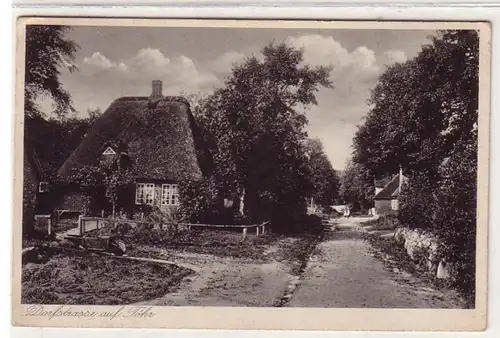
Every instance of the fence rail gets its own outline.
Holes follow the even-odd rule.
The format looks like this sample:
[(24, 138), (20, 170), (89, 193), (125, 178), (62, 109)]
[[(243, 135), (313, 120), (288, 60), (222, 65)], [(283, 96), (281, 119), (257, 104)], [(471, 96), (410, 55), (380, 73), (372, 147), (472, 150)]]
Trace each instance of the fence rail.
[(265, 234), (266, 226), (270, 223), (267, 221), (260, 224), (240, 225), (222, 225), (210, 224), (184, 223), (180, 223), (181, 226), (186, 226), (190, 231), (193, 227), (210, 228), (216, 228), (237, 229), (242, 229), (242, 234), (243, 240), (247, 235), (249, 229), (255, 228), (255, 232), (257, 236)]
[[(88, 232), (100, 229), (108, 225), (119, 221), (140, 224), (149, 224), (154, 225), (154, 223), (150, 222), (131, 220), (114, 219), (110, 218), (84, 216), (80, 215), (78, 219), (78, 226), (76, 235), (83, 236)], [(270, 222), (264, 222), (259, 224), (237, 225), (210, 224), (188, 223), (174, 223), (170, 224), (184, 227), (190, 230), (194, 228), (210, 228), (233, 229), (241, 229), (243, 240), (247, 236), (249, 229), (255, 229), (255, 234), (258, 236), (265, 234), (267, 226)]]

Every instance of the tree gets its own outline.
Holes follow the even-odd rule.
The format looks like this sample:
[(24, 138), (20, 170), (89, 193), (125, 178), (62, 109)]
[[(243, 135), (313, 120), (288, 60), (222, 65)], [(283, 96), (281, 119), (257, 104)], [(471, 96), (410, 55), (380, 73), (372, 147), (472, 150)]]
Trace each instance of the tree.
[(61, 117), (66, 115), (70, 112), (74, 112), (70, 95), (63, 87), (59, 78), (62, 67), (74, 72), (78, 68), (73, 64), (75, 52), (80, 48), (75, 42), (68, 40), (65, 36), (70, 27), (62, 26), (34, 25), (28, 25), (26, 29), (25, 87), (25, 115), (28, 117), (45, 116), (36, 102), (38, 98), (43, 97), (52, 99), (53, 103), (54, 112), (56, 116)]
[(458, 265), (458, 285), (468, 291), (474, 292), (477, 174), (477, 140), (479, 52), (479, 39), (476, 31), (468, 30), (442, 31), (412, 60), (389, 67), (379, 78), (379, 82), (371, 94), (370, 102), (372, 106), (363, 124), (355, 135), (353, 160), (356, 164), (364, 166), (375, 175), (394, 173), (401, 164), (410, 181), (402, 190), (399, 219), (406, 226), (431, 230), (442, 240), (446, 248), (445, 257)]
[(421, 52), (412, 60), (389, 67), (380, 77), (377, 85), (372, 92), (370, 100), (371, 108), (362, 126), (358, 129), (354, 141), (355, 148), (354, 161), (365, 165), (378, 176), (396, 172), (400, 164), (408, 172), (426, 170), (433, 180), (438, 179), (436, 175), (439, 165), (443, 159), (451, 154), (454, 144), (462, 137), (470, 133), (477, 118), (478, 80), (478, 37), (476, 31), (442, 31), (438, 37), (432, 37), (432, 43), (423, 47)]
[(311, 67), (303, 64), (303, 51), (286, 45), (269, 43), (262, 50), (263, 60), (252, 57), (247, 58), (242, 64), (234, 66), (231, 74), (226, 80), (223, 88), (216, 90), (214, 94), (204, 100), (195, 111), (196, 116), (211, 142), (211, 148), (216, 168), (215, 177), (222, 195), (243, 196), (244, 210), (256, 220), (273, 218), (284, 227), (284, 219), (277, 220), (277, 216), (289, 216), (293, 218), (298, 212), (305, 211), (305, 197), (310, 185), (308, 181), (307, 160), (304, 153), (303, 146), (306, 136), (304, 129), (307, 122), (304, 111), (309, 105), (316, 104), (315, 92), (321, 87), (331, 88), (332, 84), (329, 78), (330, 69), (326, 67)]
[(334, 170), (323, 149), (323, 145), (319, 139), (309, 139), (306, 141), (305, 148), (306, 156), (308, 160), (309, 178), (312, 186), (312, 190), (308, 197), (312, 197), (314, 199), (315, 203), (323, 207), (327, 207), (333, 204), (339, 195), (339, 188), (340, 182), (336, 171)]
[(374, 184), (372, 172), (361, 164), (350, 161), (341, 175), (341, 182), (339, 190), (339, 194), (344, 203), (351, 204), (354, 211), (355, 210), (359, 210), (371, 208), (374, 195)]
[(50, 180), (56, 177), (57, 170), (61, 167), (64, 162), (78, 146), (86, 134), (91, 128), (102, 113), (100, 109), (98, 108), (89, 112), (89, 118), (78, 118), (74, 117), (57, 119), (53, 118), (46, 119), (40, 116), (29, 117), (25, 119), (25, 139), (36, 152), (44, 171)]
[(112, 217), (115, 217), (116, 209), (120, 204), (120, 197), (124, 195), (135, 182), (134, 176), (130, 171), (128, 167), (123, 165), (125, 161), (120, 157), (126, 155), (120, 155), (115, 160), (108, 162), (103, 162), (98, 165), (86, 165), (74, 171), (60, 183), (76, 187), (87, 196), (94, 201), (101, 201), (103, 194), (111, 207)]

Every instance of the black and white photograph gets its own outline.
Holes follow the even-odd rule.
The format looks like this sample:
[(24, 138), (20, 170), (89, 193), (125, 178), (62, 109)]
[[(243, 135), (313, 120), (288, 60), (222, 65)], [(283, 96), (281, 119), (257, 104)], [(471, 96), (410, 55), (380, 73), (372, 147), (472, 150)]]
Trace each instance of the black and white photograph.
[[(19, 27), (18, 92), (16, 143), (18, 196), (14, 266), (19, 268), (16, 289), (20, 300), (19, 322), (45, 319), (55, 322), (87, 316), (96, 321), (117, 317), (141, 320), (154, 317), (159, 324), (161, 308), (199, 307), (204, 308), (357, 309), (484, 310), (486, 288), (484, 255), (487, 212), (487, 190), (489, 101), (488, 83), (480, 83), (480, 73), (487, 69), (488, 25), (377, 24), (339, 25), (227, 25), (178, 25), (88, 22), (69, 19), (63, 22), (29, 22)], [(95, 305), (118, 309), (91, 313)]]

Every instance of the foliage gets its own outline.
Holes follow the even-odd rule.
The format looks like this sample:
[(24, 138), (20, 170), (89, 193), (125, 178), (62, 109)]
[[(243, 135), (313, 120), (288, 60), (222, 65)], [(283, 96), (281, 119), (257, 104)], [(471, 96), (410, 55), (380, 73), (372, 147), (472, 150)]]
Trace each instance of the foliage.
[(98, 200), (102, 197), (103, 193), (106, 199), (113, 208), (112, 212), (114, 213), (116, 209), (120, 204), (120, 197), (125, 195), (130, 187), (135, 181), (134, 175), (126, 168), (120, 166), (121, 161), (119, 156), (115, 160), (107, 164), (95, 165), (85, 165), (78, 169), (73, 170), (71, 174), (60, 183), (74, 185), (93, 199)]
[(415, 173), (408, 182), (402, 186), (402, 192), (400, 195), (400, 202), (401, 208), (398, 217), (402, 224), (412, 229), (417, 228), (433, 228), (434, 197), (435, 185), (427, 176), (424, 171), (423, 173)]
[(93, 125), (97, 119), (102, 113), (99, 108), (89, 111), (89, 118), (67, 118), (57, 119), (51, 118), (47, 119), (41, 116), (25, 117), (25, 142), (35, 149), (38, 157), (46, 175), (47, 175), (49, 180), (54, 179), (58, 170), (64, 162), (78, 146), (83, 138)]
[(476, 210), (477, 143), (479, 42), (477, 32), (469, 30), (456, 31), (442, 31), (412, 60), (391, 66), (380, 76), (378, 84), (372, 92), (370, 102), (371, 108), (363, 124), (359, 127), (354, 140), (353, 162), (371, 171), (374, 177), (394, 173), (399, 165), (403, 167), (410, 181), (402, 190), (399, 218), (402, 223), (412, 228), (428, 228), (442, 239), (447, 247), (447, 259), (459, 265), (460, 287), (474, 293)]
[(339, 194), (344, 203), (351, 205), (354, 211), (359, 210), (365, 210), (372, 207), (372, 201), (374, 194), (373, 177), (370, 170), (367, 169), (364, 165), (350, 161), (341, 175), (341, 181), (339, 189)]
[(179, 219), (183, 222), (192, 223), (201, 222), (209, 224), (215, 222), (219, 215), (220, 203), (217, 203), (218, 197), (218, 191), (216, 187), (216, 183), (212, 176), (208, 178), (200, 181), (185, 180), (179, 184), (179, 189), (180, 207), (178, 211)]
[(318, 205), (326, 208), (334, 203), (338, 197), (339, 185), (340, 185), (339, 178), (336, 171), (334, 170), (323, 149), (323, 145), (319, 139), (308, 139), (305, 146), (306, 147), (305, 152), (308, 160), (309, 178), (312, 186), (312, 190), (310, 195)]
[[(322, 86), (331, 88), (328, 68), (303, 66), (303, 52), (285, 44), (267, 44), (262, 50), (263, 59), (249, 57), (241, 64), (233, 67), (231, 75), (226, 79), (224, 87), (202, 101), (194, 112), (204, 131), (217, 169), (213, 178), (221, 195), (244, 195), (245, 212), (255, 221), (273, 218), (280, 225), (293, 220), (295, 214), (305, 212), (305, 198), (311, 182), (308, 181), (307, 159), (302, 148), (306, 135), (303, 128), (307, 123), (303, 108), (316, 103), (315, 92)], [(277, 219), (277, 216), (292, 216), (292, 219)]]
[(468, 137), (477, 119), (478, 95), (478, 37), (476, 31), (445, 31), (432, 39), (432, 43), (423, 47), (421, 52), (412, 60), (391, 66), (379, 77), (379, 82), (371, 94), (370, 103), (372, 107), (363, 124), (357, 132), (354, 141), (354, 162), (363, 164), (377, 175), (395, 173), (401, 164), (407, 173), (424, 170), (434, 176), (441, 161), (453, 151), (454, 144), (462, 137)]
[(473, 292), (475, 285), (476, 229), (477, 187), (477, 135), (475, 135), (469, 143), (464, 145), (460, 142), (458, 147), (463, 149), (457, 151), (451, 158), (444, 170), (442, 183), (436, 194), (435, 227), (448, 246), (449, 260), (458, 263), (457, 270), (460, 277), (457, 282), (460, 288)]
[(65, 35), (69, 31), (69, 27), (63, 26), (29, 25), (26, 29), (25, 99), (25, 115), (28, 117), (41, 117), (44, 115), (36, 101), (40, 98), (50, 98), (53, 102), (54, 114), (59, 117), (62, 117), (75, 110), (72, 105), (71, 95), (63, 88), (59, 78), (61, 73), (61, 69), (67, 69), (74, 72), (77, 68), (73, 63), (75, 53), (79, 48), (77, 44), (72, 41), (67, 39)]

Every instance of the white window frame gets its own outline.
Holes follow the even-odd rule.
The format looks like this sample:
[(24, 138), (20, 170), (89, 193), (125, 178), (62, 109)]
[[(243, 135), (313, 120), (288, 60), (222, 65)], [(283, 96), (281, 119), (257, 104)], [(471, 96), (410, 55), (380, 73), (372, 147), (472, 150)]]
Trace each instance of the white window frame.
[(41, 193), (45, 193), (49, 191), (49, 183), (45, 181), (43, 181), (39, 182), (38, 192), (39, 191)]
[(399, 209), (399, 203), (398, 199), (392, 199), (391, 202), (391, 210), (396, 211)]
[(179, 200), (178, 185), (176, 184), (162, 184), (161, 191), (161, 205), (166, 206), (175, 206), (179, 205)]
[[(154, 204), (155, 196), (155, 184), (151, 183), (137, 183), (136, 185), (135, 202), (136, 205), (152, 205)], [(150, 193), (150, 196), (148, 196), (148, 193)]]

